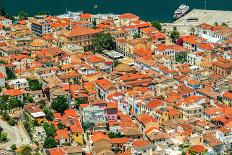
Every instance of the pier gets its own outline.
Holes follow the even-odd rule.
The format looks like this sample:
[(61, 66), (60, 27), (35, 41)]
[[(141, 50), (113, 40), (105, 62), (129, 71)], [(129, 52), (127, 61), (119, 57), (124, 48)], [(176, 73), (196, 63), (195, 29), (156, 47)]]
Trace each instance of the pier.
[[(183, 17), (175, 21), (174, 24), (181, 25), (197, 25), (201, 23), (205, 23), (212, 24), (216, 23), (216, 22), (220, 24), (222, 23), (226, 23), (227, 25), (232, 26), (232, 11), (226, 11), (212, 10), (208, 10), (194, 9), (191, 11)], [(195, 20), (190, 20), (193, 19)]]

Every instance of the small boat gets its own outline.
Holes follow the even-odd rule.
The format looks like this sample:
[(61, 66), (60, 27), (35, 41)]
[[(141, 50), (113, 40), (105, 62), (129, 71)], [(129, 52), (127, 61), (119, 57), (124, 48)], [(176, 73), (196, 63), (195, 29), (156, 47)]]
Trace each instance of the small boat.
[(184, 4), (182, 4), (182, 6), (181, 4), (177, 10), (175, 10), (173, 18), (174, 19), (176, 20), (182, 17), (189, 12), (190, 7)]

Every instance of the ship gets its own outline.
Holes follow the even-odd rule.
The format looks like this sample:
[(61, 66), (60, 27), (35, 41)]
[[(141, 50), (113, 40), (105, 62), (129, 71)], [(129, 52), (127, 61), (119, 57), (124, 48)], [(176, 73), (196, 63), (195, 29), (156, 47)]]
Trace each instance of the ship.
[(190, 8), (190, 7), (184, 4), (182, 4), (182, 6), (181, 4), (177, 10), (175, 10), (173, 18), (174, 19), (176, 20), (182, 17), (188, 13)]

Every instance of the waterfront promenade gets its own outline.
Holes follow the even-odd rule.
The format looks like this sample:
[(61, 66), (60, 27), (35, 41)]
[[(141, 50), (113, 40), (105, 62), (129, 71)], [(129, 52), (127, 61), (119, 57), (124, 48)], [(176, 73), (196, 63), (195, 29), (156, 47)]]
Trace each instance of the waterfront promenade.
[[(181, 25), (197, 25), (201, 23), (203, 23), (214, 24), (216, 22), (220, 24), (222, 23), (226, 23), (227, 25), (232, 26), (232, 11), (225, 11), (213, 10), (209, 10), (193, 9), (193, 10), (188, 13), (188, 14), (181, 18), (175, 21), (174, 24)], [(194, 18), (198, 19), (198, 21), (190, 22), (189, 23), (188, 19), (192, 19)]]

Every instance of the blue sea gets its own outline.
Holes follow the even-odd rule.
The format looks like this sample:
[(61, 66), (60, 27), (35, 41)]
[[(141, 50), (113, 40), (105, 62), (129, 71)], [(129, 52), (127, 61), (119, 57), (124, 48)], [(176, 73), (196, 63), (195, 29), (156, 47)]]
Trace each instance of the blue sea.
[[(17, 15), (19, 11), (24, 10), (31, 15), (33, 15), (39, 12), (48, 12), (53, 15), (61, 14), (65, 12), (66, 9), (70, 11), (82, 11), (92, 13), (113, 13), (118, 14), (127, 12), (131, 12), (139, 16), (143, 19), (148, 20), (158, 20), (163, 22), (172, 20), (173, 12), (180, 4), (184, 3), (190, 6), (191, 9), (195, 8), (202, 9), (205, 7), (204, 0), (3, 0), (3, 4), (7, 12), (11, 15)], [(207, 9), (224, 10), (232, 10), (232, 0), (207, 0)]]

